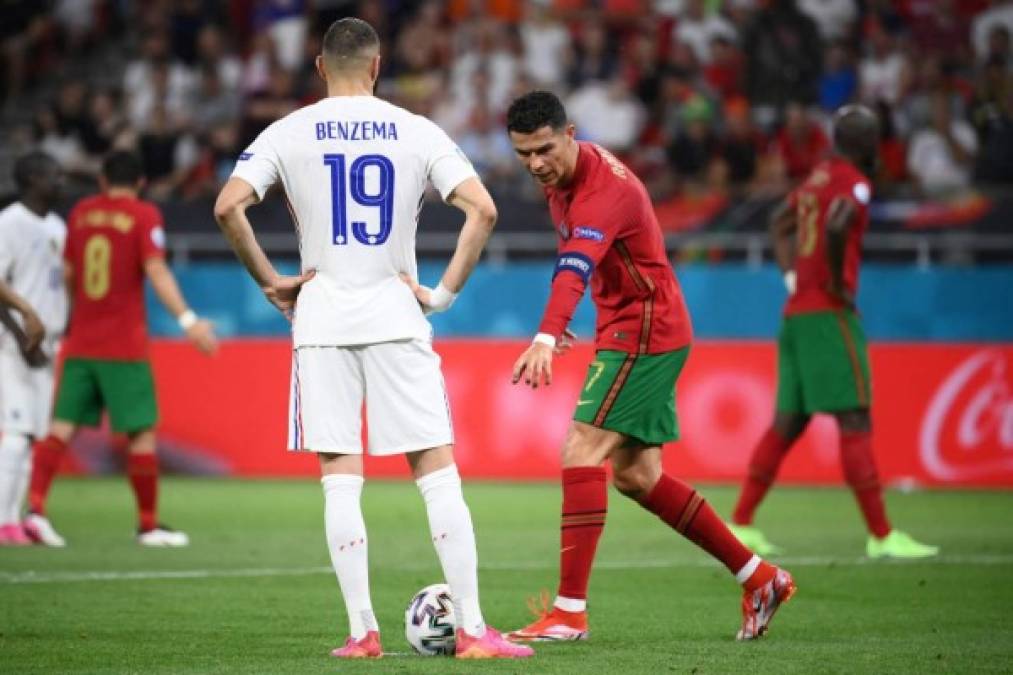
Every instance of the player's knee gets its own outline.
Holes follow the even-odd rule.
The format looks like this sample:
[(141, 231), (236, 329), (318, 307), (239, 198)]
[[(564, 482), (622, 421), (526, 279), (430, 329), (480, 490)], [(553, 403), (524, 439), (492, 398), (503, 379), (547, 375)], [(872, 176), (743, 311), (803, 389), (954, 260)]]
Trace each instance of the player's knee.
[(863, 433), (871, 431), (871, 418), (867, 409), (855, 409), (836, 413), (835, 416), (838, 422), (839, 428), (842, 433)]
[(568, 433), (563, 445), (561, 453), (561, 464), (565, 468), (584, 466), (598, 466), (609, 456), (609, 447), (594, 432), (575, 424)]
[(625, 496), (636, 500), (649, 493), (657, 481), (657, 477), (647, 468), (635, 465), (622, 468), (618, 468), (614, 466), (613, 483), (617, 490)]

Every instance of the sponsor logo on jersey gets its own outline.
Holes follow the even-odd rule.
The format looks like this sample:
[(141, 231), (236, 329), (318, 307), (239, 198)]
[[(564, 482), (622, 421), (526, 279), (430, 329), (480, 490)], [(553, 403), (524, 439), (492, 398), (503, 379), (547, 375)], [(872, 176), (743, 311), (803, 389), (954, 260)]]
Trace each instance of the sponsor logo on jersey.
[(239, 155), (238, 160), (241, 161), (245, 161), (251, 159), (254, 155), (254, 153), (250, 152), (244, 152)]
[(919, 450), (923, 464), (930, 474), (942, 480), (967, 480), (1013, 470), (1013, 376), (1005, 356), (998, 350), (983, 350), (974, 353), (950, 373), (933, 395), (922, 421), (919, 438)]
[(399, 140), (395, 122), (381, 122), (369, 120), (359, 121), (332, 121), (315, 123), (316, 140), (323, 140), (330, 139), (352, 141), (387, 140)]
[(605, 235), (599, 230), (585, 226), (579, 226), (573, 229), (573, 237), (577, 239), (582, 239), (600, 242), (604, 241)]
[(553, 278), (560, 273), (564, 271), (569, 271), (575, 273), (587, 284), (594, 266), (590, 258), (580, 253), (564, 253), (559, 256), (553, 276)]

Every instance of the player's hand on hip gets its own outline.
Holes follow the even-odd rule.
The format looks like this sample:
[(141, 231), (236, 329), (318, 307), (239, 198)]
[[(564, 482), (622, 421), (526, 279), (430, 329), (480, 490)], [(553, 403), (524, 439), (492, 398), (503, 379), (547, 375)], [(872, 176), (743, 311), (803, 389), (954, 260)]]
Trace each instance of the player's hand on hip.
[(402, 281), (409, 286), (420, 305), (425, 315), (446, 311), (453, 303), (457, 295), (444, 288), (441, 283), (435, 290), (420, 284), (407, 274), (402, 272), (398, 275)]
[(202, 319), (196, 322), (185, 331), (188, 338), (197, 349), (204, 354), (209, 355), (214, 353), (217, 349), (217, 338), (214, 332), (213, 326), (210, 321)]
[(523, 378), (525, 384), (535, 389), (543, 382), (547, 386), (552, 384), (552, 374), (551, 365), (553, 353), (553, 348), (543, 343), (536, 342), (531, 344), (515, 363), (513, 370), (512, 383), (516, 384)]
[(560, 339), (553, 349), (553, 353), (557, 355), (564, 355), (570, 351), (575, 344), (577, 336), (570, 329), (565, 329)]
[(315, 277), (316, 271), (312, 269), (298, 276), (279, 276), (269, 285), (263, 288), (264, 296), (290, 320), (292, 316), (298, 295), (303, 285)]
[(20, 345), (21, 350), (26, 354), (33, 352), (40, 346), (45, 336), (45, 329), (38, 315), (33, 310), (22, 314), (24, 337)]

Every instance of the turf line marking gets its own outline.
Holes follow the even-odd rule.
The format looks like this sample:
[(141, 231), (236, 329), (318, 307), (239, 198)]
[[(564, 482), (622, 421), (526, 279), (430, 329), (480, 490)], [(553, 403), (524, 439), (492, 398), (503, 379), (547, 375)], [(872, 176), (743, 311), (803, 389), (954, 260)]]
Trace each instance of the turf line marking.
[[(270, 568), (108, 571), (0, 572), (0, 584), (38, 584), (76, 582), (130, 581), (193, 579), (305, 576), (334, 573), (330, 565), (298, 568)], [(984, 566), (1013, 564), (1013, 554), (968, 554), (964, 555), (945, 555), (936, 558), (906, 561), (872, 561), (866, 558), (848, 558), (823, 556), (783, 557), (772, 560), (788, 568), (798, 567), (888, 565), (975, 565)], [(602, 560), (595, 563), (595, 568), (610, 570), (688, 568), (720, 568), (717, 562), (703, 558), (691, 559), (643, 560)], [(499, 571), (530, 571), (541, 570), (552, 571), (557, 568), (555, 562), (516, 561), (512, 562), (482, 564), (479, 569)], [(401, 565), (376, 565), (374, 569), (401, 571), (423, 571), (437, 569), (435, 564), (405, 564)]]

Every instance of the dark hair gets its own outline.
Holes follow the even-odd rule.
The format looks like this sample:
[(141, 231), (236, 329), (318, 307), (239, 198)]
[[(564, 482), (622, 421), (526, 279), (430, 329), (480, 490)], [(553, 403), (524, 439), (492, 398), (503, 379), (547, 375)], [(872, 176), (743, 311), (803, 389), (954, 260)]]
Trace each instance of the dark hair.
[(19, 192), (23, 192), (30, 188), (32, 180), (36, 177), (57, 166), (56, 160), (46, 153), (39, 151), (33, 151), (17, 159), (13, 168), (13, 178)]
[(846, 105), (839, 109), (835, 115), (833, 125), (833, 138), (835, 149), (858, 163), (872, 161), (876, 157), (880, 136), (879, 121), (877, 115), (864, 105)]
[(115, 151), (105, 157), (102, 167), (102, 175), (110, 185), (121, 187), (134, 187), (144, 176), (143, 164), (139, 156), (132, 152), (126, 151)]
[(365, 21), (350, 16), (333, 22), (328, 29), (323, 37), (322, 50), (323, 54), (332, 65), (342, 66), (345, 59), (355, 59), (363, 56), (362, 52), (367, 49), (379, 47), (379, 38), (373, 27)]
[(567, 121), (567, 115), (561, 100), (552, 92), (535, 90), (523, 95), (513, 101), (507, 112), (507, 130), (522, 133), (532, 133), (544, 126), (548, 126), (557, 131), (563, 128)]

